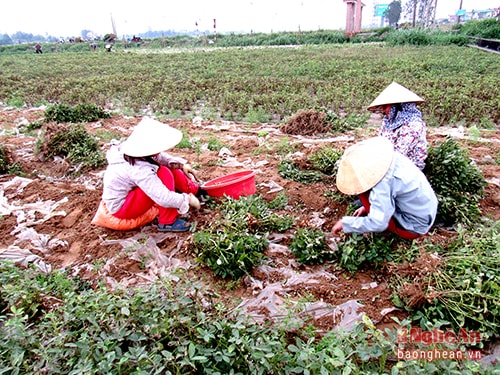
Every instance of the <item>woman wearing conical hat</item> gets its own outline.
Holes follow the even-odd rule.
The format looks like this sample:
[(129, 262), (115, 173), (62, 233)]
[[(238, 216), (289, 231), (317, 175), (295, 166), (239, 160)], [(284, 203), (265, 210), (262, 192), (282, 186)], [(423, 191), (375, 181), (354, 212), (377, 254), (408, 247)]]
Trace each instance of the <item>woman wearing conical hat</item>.
[(396, 150), (409, 158), (420, 170), (424, 169), (427, 156), (426, 124), (423, 120), (421, 111), (417, 108), (417, 104), (424, 101), (422, 98), (405, 87), (393, 81), (389, 86), (384, 89), (373, 102), (369, 105), (367, 109), (373, 111), (381, 110), (384, 115), (381, 129), (379, 135), (389, 139), (393, 144)]
[(390, 231), (403, 238), (411, 240), (425, 235), (433, 225), (437, 211), (438, 200), (432, 188), (424, 174), (405, 156), (395, 150), (391, 142), (385, 138), (380, 136), (367, 139), (350, 146), (344, 153), (340, 161), (336, 179), (337, 188), (342, 192), (349, 195), (358, 195), (363, 206), (357, 209), (352, 216), (345, 216), (334, 225), (332, 232), (337, 235), (341, 230), (348, 233), (362, 233)]
[[(200, 203), (197, 197), (204, 192), (195, 181), (197, 176), (185, 159), (172, 156), (165, 152), (178, 144), (182, 139), (182, 132), (168, 125), (145, 116), (139, 123), (124, 143), (113, 147), (107, 152), (108, 167), (104, 173), (102, 203), (105, 207), (106, 215), (112, 215), (111, 219), (115, 218), (126, 221), (132, 221), (143, 216), (152, 208), (157, 207), (158, 217), (158, 230), (165, 231), (183, 232), (190, 230), (190, 223), (178, 217), (188, 212), (190, 207), (200, 208)], [(115, 229), (111, 226), (106, 226)]]

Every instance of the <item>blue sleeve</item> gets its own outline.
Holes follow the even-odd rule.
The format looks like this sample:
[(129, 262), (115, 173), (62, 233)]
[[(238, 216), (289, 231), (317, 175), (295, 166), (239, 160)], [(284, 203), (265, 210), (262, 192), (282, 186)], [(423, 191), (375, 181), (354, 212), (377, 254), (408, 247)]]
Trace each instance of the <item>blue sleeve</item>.
[(381, 232), (386, 230), (395, 211), (395, 202), (392, 196), (392, 191), (389, 179), (385, 176), (379, 183), (372, 188), (369, 195), (370, 206), (370, 211), (368, 215), (362, 217), (346, 216), (342, 218), (343, 231), (349, 233)]

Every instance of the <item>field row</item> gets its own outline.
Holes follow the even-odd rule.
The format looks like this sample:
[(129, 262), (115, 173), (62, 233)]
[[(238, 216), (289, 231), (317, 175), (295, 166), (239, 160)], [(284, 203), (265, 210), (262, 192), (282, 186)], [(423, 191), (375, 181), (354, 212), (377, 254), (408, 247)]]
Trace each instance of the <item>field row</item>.
[(222, 119), (255, 122), (281, 122), (302, 109), (327, 109), (339, 114), (365, 114), (367, 105), (392, 81), (396, 81), (413, 90), (425, 99), (422, 109), (429, 125), (476, 124), (482, 127), (491, 127), (500, 121), (500, 66), (497, 55), (466, 47), (448, 46), (406, 47), (390, 47), (380, 44), (359, 44), (288, 47), (164, 50), (141, 50), (141, 52), (58, 53), (39, 55), (5, 55), (0, 57), (0, 100), (9, 105), (20, 106), (24, 104), (31, 106), (57, 102), (71, 105), (90, 103), (104, 107), (118, 109), (125, 113), (141, 113), (147, 111), (165, 116), (180, 117), (198, 114), (210, 120)]

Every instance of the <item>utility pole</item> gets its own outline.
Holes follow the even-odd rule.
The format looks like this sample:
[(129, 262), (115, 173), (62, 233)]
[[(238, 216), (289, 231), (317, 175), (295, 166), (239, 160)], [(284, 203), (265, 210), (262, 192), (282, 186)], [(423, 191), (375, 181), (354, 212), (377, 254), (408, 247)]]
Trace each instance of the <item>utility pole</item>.
[(438, 0), (435, 0), (434, 8), (433, 13), (433, 20), (432, 22), (435, 26), (436, 22), (436, 18), (437, 6)]
[(415, 28), (416, 24), (416, 18), (417, 14), (416, 16), (417, 10), (417, 1), (415, 0), (414, 1), (413, 18), (412, 23), (412, 27)]
[(459, 24), (460, 23), (461, 13), (460, 11), (462, 10), (463, 0), (460, 0), (459, 15), (457, 17), (457, 24)]

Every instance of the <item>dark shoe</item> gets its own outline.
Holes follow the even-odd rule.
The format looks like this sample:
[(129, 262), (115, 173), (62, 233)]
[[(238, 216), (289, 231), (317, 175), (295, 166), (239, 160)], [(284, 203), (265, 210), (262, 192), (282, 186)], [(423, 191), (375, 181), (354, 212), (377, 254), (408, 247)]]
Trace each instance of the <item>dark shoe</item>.
[(185, 232), (190, 230), (191, 226), (191, 224), (184, 220), (179, 218), (177, 218), (174, 223), (170, 224), (158, 224), (157, 227), (158, 231), (167, 232)]

